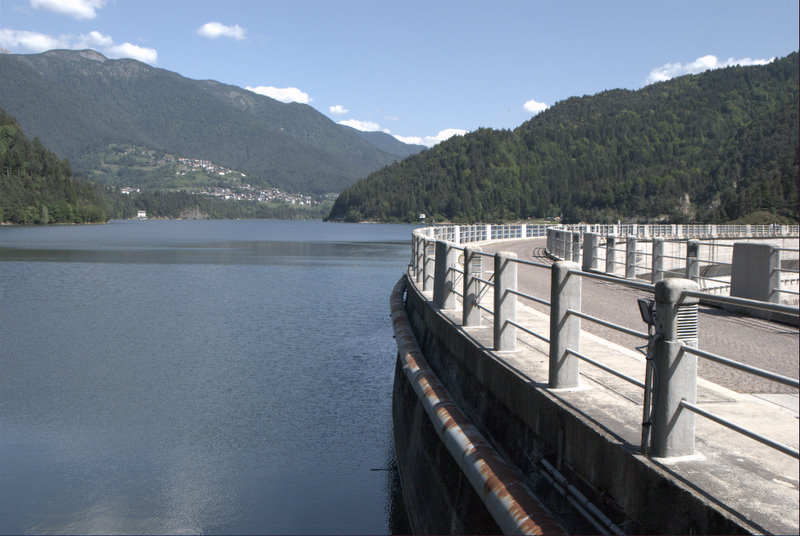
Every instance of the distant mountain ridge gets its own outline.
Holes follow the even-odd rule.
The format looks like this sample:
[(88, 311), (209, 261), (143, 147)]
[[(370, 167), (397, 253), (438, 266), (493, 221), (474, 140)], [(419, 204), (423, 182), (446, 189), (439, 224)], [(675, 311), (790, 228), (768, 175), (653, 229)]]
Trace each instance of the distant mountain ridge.
[(111, 144), (120, 143), (160, 150), (188, 157), (208, 159), (221, 165), (246, 172), (253, 182), (296, 192), (321, 193), (339, 191), (371, 172), (423, 149), (419, 146), (407, 145), (384, 133), (362, 133), (334, 122), (308, 105), (293, 103), (286, 104), (235, 86), (209, 80), (195, 80), (130, 59), (112, 60), (93, 50), (54, 50), (34, 55), (0, 54), (0, 106), (16, 118), (29, 136), (35, 136), (62, 158), (68, 158), (75, 172), (90, 172), (100, 154)]
[(653, 84), (636, 91), (615, 89), (589, 96), (569, 98), (552, 106), (512, 131), (483, 129), (452, 139), (371, 174), (340, 194), (329, 215), (330, 220), (416, 221), (420, 213), (439, 221), (469, 222), (526, 219), (561, 216), (567, 221), (614, 221), (727, 222), (758, 213), (771, 215), (772, 221), (798, 220), (798, 183), (800, 152), (798, 111), (798, 52), (763, 66), (730, 67)]

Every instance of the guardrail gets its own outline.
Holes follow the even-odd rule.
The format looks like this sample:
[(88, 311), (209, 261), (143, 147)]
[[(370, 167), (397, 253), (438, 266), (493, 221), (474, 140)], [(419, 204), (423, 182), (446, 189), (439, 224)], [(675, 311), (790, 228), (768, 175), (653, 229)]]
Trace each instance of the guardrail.
[(654, 283), (668, 277), (683, 277), (695, 281), (704, 292), (750, 298), (777, 303), (797, 303), (800, 292), (796, 290), (800, 283), (798, 264), (800, 257), (800, 244), (797, 237), (786, 234), (768, 236), (764, 233), (756, 237), (722, 237), (708, 238), (702, 241), (694, 238), (682, 239), (629, 235), (624, 237), (553, 227), (548, 229), (547, 250), (555, 258), (581, 263), (584, 271), (598, 271), (628, 279), (639, 279)]
[[(481, 234), (451, 231), (437, 233), (430, 228), (414, 230), (408, 277), (422, 285), (424, 291), (433, 290), (433, 305), (445, 310), (455, 310), (461, 297), (462, 321), (463, 326), (481, 326), (483, 312), (492, 317), (494, 350), (499, 352), (516, 350), (518, 329), (549, 344), (548, 386), (552, 388), (577, 387), (581, 362), (597, 367), (643, 390), (641, 451), (661, 458), (694, 454), (694, 416), (700, 415), (799, 460), (798, 450), (745, 428), (699, 407), (696, 402), (697, 358), (705, 359), (797, 389), (799, 381), (696, 348), (698, 337), (697, 306), (700, 299), (796, 316), (800, 314), (797, 307), (744, 298), (711, 295), (700, 291), (697, 281), (681, 278), (664, 278), (653, 284), (585, 270), (573, 261), (559, 261), (552, 265), (517, 259), (513, 253), (501, 252), (490, 255), (474, 244), (464, 245), (435, 236), (446, 236), (450, 238), (498, 236), (493, 228)], [(585, 313), (581, 309), (581, 285), (584, 278), (610, 281), (645, 292), (652, 300), (648, 303), (651, 325), (648, 333), (640, 332)], [(582, 353), (580, 348), (581, 320), (597, 323), (649, 342), (644, 378), (631, 377)], [(530, 267), (550, 269), (551, 292), (550, 301), (525, 294), (517, 286), (517, 269)], [(517, 299), (529, 300), (550, 307), (550, 333), (539, 333), (517, 320)], [(483, 277), (482, 261), (486, 257), (493, 261), (493, 277)], [(493, 288), (493, 308), (488, 307), (480, 300), (488, 288)]]

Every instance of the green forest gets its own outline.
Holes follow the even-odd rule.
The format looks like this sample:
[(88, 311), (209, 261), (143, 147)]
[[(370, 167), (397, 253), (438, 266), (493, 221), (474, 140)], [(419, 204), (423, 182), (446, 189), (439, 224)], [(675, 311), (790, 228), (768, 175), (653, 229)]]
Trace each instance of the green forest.
[(86, 223), (105, 222), (108, 218), (105, 201), (97, 188), (74, 180), (69, 164), (44, 147), (38, 137), (31, 141), (26, 137), (17, 121), (0, 108), (0, 222), (5, 221), (22, 224), (41, 223)]
[(557, 103), (512, 131), (483, 129), (447, 141), (376, 172), (341, 193), (327, 219), (337, 221), (416, 221), (420, 213), (437, 221), (463, 222), (519, 220), (561, 216), (566, 222), (654, 221), (719, 223), (745, 219), (757, 213), (776, 222), (798, 221), (798, 56), (797, 52), (764, 66), (730, 67), (653, 84), (638, 90), (611, 90), (592, 96), (576, 97)]

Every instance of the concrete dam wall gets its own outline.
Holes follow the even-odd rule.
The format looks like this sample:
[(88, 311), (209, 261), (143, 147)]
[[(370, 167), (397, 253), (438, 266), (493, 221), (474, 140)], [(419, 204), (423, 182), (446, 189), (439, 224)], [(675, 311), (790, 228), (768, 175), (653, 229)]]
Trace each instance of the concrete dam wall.
[(452, 319), (456, 312), (434, 307), (429, 293), (404, 277), (395, 288), (392, 297), (392, 318), (399, 347), (393, 394), (393, 420), (396, 449), (404, 497), (414, 533), (458, 533), (689, 534), (694, 533), (743, 534), (761, 531), (714, 504), (713, 498), (701, 494), (640, 453), (637, 445), (604, 428), (558, 392), (525, 376), (491, 350), (491, 329), (466, 329)]

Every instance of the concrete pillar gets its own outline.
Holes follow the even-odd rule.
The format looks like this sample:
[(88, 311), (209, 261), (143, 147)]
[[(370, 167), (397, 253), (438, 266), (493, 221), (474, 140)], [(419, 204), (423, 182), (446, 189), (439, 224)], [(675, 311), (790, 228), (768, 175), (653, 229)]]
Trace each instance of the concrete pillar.
[(435, 261), (433, 255), (430, 250), (431, 248), (431, 242), (428, 240), (423, 240), (423, 291), (429, 291), (433, 290), (434, 272), (434, 263)]
[(494, 258), (494, 276), (495, 280), (494, 293), (494, 351), (512, 351), (516, 349), (516, 327), (507, 321), (516, 321), (517, 315), (517, 296), (509, 292), (509, 289), (517, 289), (517, 263), (513, 261), (518, 257), (514, 252), (497, 252)]
[(780, 303), (780, 295), (777, 291), (780, 287), (780, 275), (781, 257), (779, 249), (773, 245), (764, 243), (736, 242), (734, 245), (731, 280), (731, 296), (770, 302)]
[(561, 244), (561, 251), (560, 258), (566, 260), (571, 260), (572, 254), (572, 232), (565, 230), (561, 232), (562, 239)]
[(626, 242), (626, 253), (625, 276), (626, 279), (635, 279), (637, 271), (636, 261), (637, 253), (637, 246), (638, 242), (637, 237), (633, 235), (628, 235)]
[(480, 310), (476, 305), (479, 296), (481, 283), (473, 278), (482, 276), (482, 257), (478, 253), (482, 249), (476, 246), (466, 246), (464, 256), (463, 300), (463, 307), (462, 322), (464, 326), (481, 326), (481, 317)]
[(699, 263), (698, 259), (700, 246), (698, 240), (688, 240), (687, 243), (686, 270), (686, 278), (699, 283)]
[(551, 304), (550, 327), (549, 368), (549, 387), (554, 388), (570, 388), (579, 386), (579, 359), (565, 351), (569, 348), (577, 352), (580, 348), (580, 318), (567, 312), (571, 309), (581, 311), (581, 277), (568, 272), (580, 270), (580, 266), (576, 263), (565, 261), (555, 262), (551, 269)]
[(433, 303), (442, 310), (449, 310), (456, 309), (456, 294), (454, 291), (455, 279), (456, 273), (454, 269), (457, 263), (457, 256), (458, 250), (453, 247), (451, 243), (444, 241), (437, 241), (435, 246), (436, 250)]
[(547, 251), (551, 254), (555, 254), (554, 247), (555, 240), (554, 238), (555, 234), (555, 230), (548, 228), (546, 231), (546, 247)]
[(652, 268), (651, 281), (653, 284), (664, 279), (664, 239), (659, 237), (653, 239), (652, 250)]
[(598, 255), (599, 253), (599, 234), (592, 232), (588, 232), (584, 234), (583, 247), (583, 258), (582, 267), (583, 271), (589, 271), (596, 270), (599, 265)]
[(459, 225), (455, 225), (454, 227), (453, 225), (453, 238), (452, 242), (455, 244), (460, 244), (461, 242), (461, 235), (460, 230), (461, 230)]
[(572, 239), (572, 256), (571, 260), (576, 263), (580, 264), (581, 252), (581, 235), (580, 231), (574, 231)]
[(694, 341), (696, 345), (697, 298), (681, 298), (685, 290), (698, 291), (698, 285), (691, 280), (670, 278), (656, 283), (655, 290), (656, 314), (656, 332), (660, 337), (655, 341), (653, 363), (655, 369), (653, 407), (651, 419), (652, 424), (651, 455), (658, 457), (668, 457), (690, 455), (694, 453), (695, 439), (695, 414), (680, 407), (681, 399), (691, 403), (696, 403), (697, 357), (681, 350), (682, 341), (692, 338), (692, 329), (694, 329)]
[(616, 236), (608, 235), (606, 239), (606, 265), (605, 270), (607, 274), (611, 275), (615, 274), (616, 270)]

